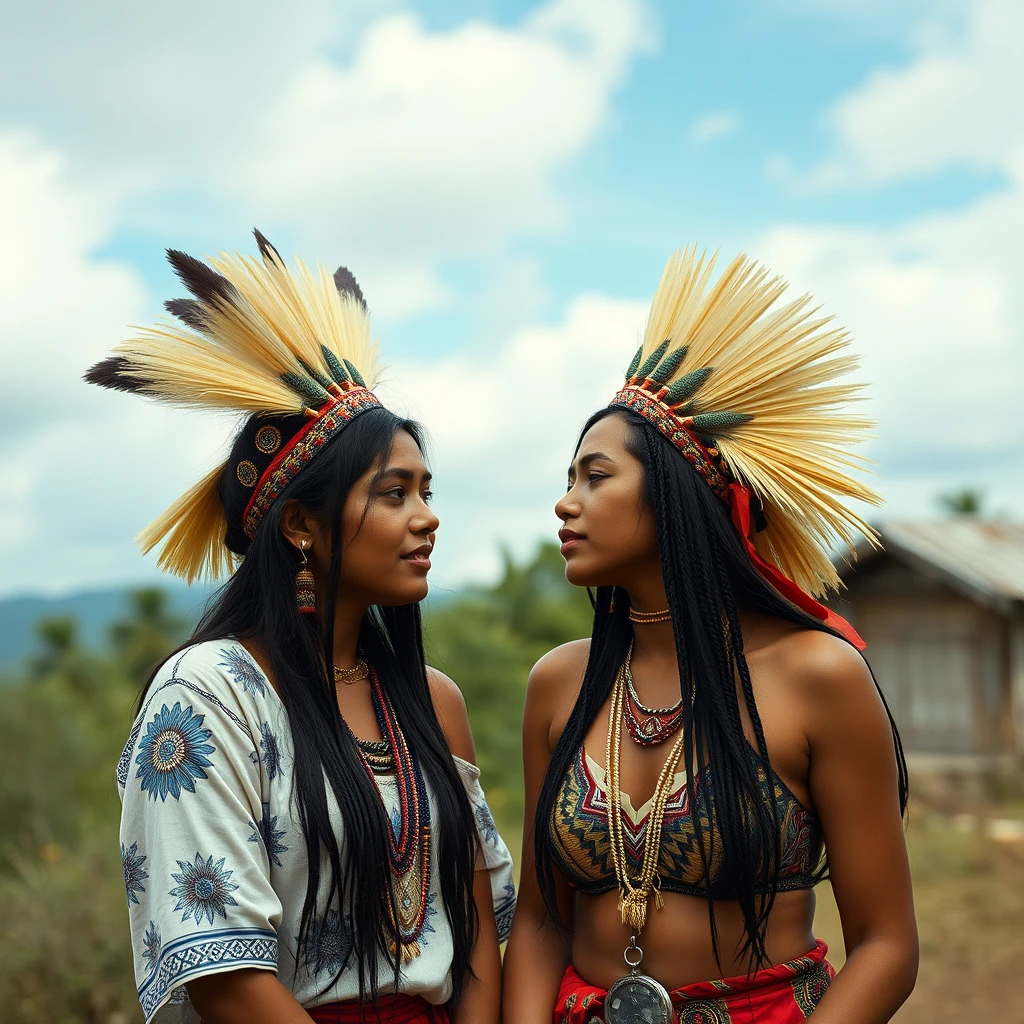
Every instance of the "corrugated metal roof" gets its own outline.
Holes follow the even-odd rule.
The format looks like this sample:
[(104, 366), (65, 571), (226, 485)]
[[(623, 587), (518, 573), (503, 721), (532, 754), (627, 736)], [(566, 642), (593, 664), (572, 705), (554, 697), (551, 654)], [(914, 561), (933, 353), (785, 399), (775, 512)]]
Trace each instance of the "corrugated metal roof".
[(894, 556), (901, 550), (919, 558), (973, 588), (1008, 600), (1024, 601), (1024, 524), (978, 519), (971, 516), (931, 521), (891, 521), (878, 524), (883, 543)]

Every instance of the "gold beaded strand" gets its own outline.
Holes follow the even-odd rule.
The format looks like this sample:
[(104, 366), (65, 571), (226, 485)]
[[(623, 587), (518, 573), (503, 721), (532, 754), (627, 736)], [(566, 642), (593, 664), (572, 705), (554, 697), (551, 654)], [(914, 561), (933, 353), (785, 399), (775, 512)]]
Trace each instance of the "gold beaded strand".
[(613, 684), (606, 758), (608, 781), (608, 817), (612, 860), (619, 887), (622, 922), (637, 936), (646, 924), (648, 903), (653, 891), (656, 909), (661, 909), (663, 904), (657, 872), (663, 823), (667, 803), (673, 789), (674, 777), (683, 752), (683, 733), (674, 743), (657, 781), (648, 820), (641, 871), (635, 882), (629, 877), (621, 816), (620, 765), (621, 733), (625, 688), (625, 669), (633, 652), (631, 644), (623, 665), (619, 670)]

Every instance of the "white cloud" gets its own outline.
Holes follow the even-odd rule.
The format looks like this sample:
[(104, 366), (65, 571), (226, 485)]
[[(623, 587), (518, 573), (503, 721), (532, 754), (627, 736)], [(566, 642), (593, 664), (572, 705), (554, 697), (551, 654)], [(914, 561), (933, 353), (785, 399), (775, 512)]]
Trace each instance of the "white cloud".
[(124, 265), (92, 255), (112, 229), (111, 200), (70, 183), (65, 161), (25, 132), (0, 133), (0, 340), (3, 374), (0, 386), (0, 427), (7, 442), (0, 454), (0, 591), (54, 589), (153, 574), (132, 547), (132, 535), (152, 518), (188, 483), (222, 436), (223, 428), (145, 405), (132, 397), (104, 394), (80, 380), (84, 371), (126, 333), (126, 323), (140, 320), (148, 303), (137, 276)]
[(827, 117), (838, 139), (835, 152), (811, 172), (804, 184), (811, 188), (828, 189), (859, 185), (878, 185), (953, 168), (1005, 172), (1022, 154), (1021, 97), (1024, 93), (1018, 44), (1024, 36), (1024, 6), (1016, 0), (980, 0), (970, 10), (965, 31), (952, 35), (936, 32), (920, 33), (917, 53), (906, 67), (875, 70), (861, 87), (840, 99)]
[(395, 367), (395, 385), (381, 392), (390, 407), (420, 419), (426, 426), (434, 448), (436, 507), (441, 520), (434, 581), (443, 588), (467, 578), (486, 578), (499, 568), (497, 542), (507, 542), (518, 554), (530, 550), (538, 537), (554, 538), (558, 524), (552, 508), (564, 489), (566, 472), (580, 428), (591, 414), (611, 399), (640, 338), (647, 304), (592, 295), (575, 298), (560, 325), (522, 328), (505, 344), (492, 351), (468, 351), (439, 361), (403, 362)]
[(105, 0), (80, 8), (43, 0), (17, 9), (5, 25), (5, 59), (0, 64), (0, 125), (29, 125), (70, 159), (80, 180), (118, 190), (120, 224), (143, 215), (149, 226), (211, 239), (211, 251), (240, 236), (239, 226), (253, 224), (309, 253), (343, 249), (379, 307), (401, 318), (451, 302), (437, 268), (446, 259), (477, 259), (525, 235), (556, 232), (565, 225), (570, 201), (554, 179), (595, 137), (609, 115), (612, 96), (636, 56), (654, 44), (644, 0), (548, 0), (511, 27), (477, 19), (439, 31), (392, 3), (296, 1), (285, 8), (268, 0), (181, 1), (170, 18), (163, 8)]
[(713, 112), (698, 117), (692, 124), (688, 133), (688, 138), (691, 146), (698, 148), (710, 142), (733, 135), (740, 127), (740, 119), (738, 112), (726, 110)]
[[(288, 81), (277, 101), (257, 118), (253, 134), (222, 167), (221, 189), (241, 197), (246, 209), (266, 219), (302, 223), (302, 243), (316, 251), (339, 238), (350, 239), (374, 295), (402, 295), (404, 304), (412, 305), (396, 278), (405, 264), (432, 265), (439, 259), (489, 253), (515, 236), (555, 232), (565, 225), (567, 202), (554, 183), (554, 175), (582, 152), (608, 117), (611, 96), (635, 54), (651, 43), (643, 8), (631, 0), (552, 0), (514, 28), (474, 20), (446, 32), (429, 31), (417, 15), (401, 12), (380, 19), (367, 29), (351, 62), (341, 65), (326, 59), (310, 62)], [(444, 297), (439, 285), (432, 297)]]
[(1019, 282), (1020, 239), (1024, 234), (1024, 125), (1018, 111), (1024, 76), (1013, 49), (1024, 28), (1024, 7), (999, 0), (984, 0), (973, 8), (972, 20), (961, 42), (938, 51), (926, 48), (902, 68), (875, 73), (836, 105), (839, 136), (835, 152), (815, 170), (817, 184), (872, 186), (958, 166), (994, 169), (1005, 177), (1006, 186), (957, 208), (882, 227), (777, 226), (766, 234), (758, 253), (827, 303), (851, 329), (865, 358), (864, 377), (874, 382), (871, 413), (880, 420), (874, 454), (882, 468), (884, 489), (918, 515), (929, 495), (964, 484), (985, 486), (993, 508), (1024, 507), (1024, 419), (1019, 414), (1024, 352), (1019, 340), (1024, 304)]

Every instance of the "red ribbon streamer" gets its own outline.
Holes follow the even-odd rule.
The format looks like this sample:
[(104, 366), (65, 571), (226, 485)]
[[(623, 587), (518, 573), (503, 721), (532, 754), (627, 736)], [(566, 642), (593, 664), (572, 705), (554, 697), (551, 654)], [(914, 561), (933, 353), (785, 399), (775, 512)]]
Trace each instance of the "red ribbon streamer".
[(757, 551), (750, 539), (750, 490), (742, 484), (734, 482), (729, 485), (727, 498), (733, 522), (745, 544), (749, 557), (760, 574), (786, 599), (839, 633), (858, 650), (865, 650), (866, 643), (848, 621), (820, 603), (801, 589), (775, 566), (766, 561)]

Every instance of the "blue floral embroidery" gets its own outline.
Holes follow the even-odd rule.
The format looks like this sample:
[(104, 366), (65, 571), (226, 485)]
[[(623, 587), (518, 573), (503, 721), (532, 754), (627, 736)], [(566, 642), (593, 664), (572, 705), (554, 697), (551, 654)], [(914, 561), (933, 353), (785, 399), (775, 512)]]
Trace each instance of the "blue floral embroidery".
[(262, 752), (261, 758), (266, 769), (268, 780), (272, 782), (278, 776), (284, 776), (282, 767), (278, 739), (271, 730), (269, 723), (265, 722), (259, 724), (260, 738), (260, 744)]
[(141, 780), (142, 791), (148, 791), (154, 800), (158, 797), (163, 801), (169, 794), (179, 800), (181, 791), (195, 792), (194, 779), (207, 779), (207, 774), (203, 769), (213, 764), (206, 756), (215, 752), (215, 746), (207, 742), (211, 735), (211, 730), (202, 728), (205, 715), (195, 715), (191, 706), (183, 710), (177, 701), (172, 710), (165, 703), (160, 711), (148, 725), (146, 734), (140, 742), (136, 763), (139, 767), (135, 777)]
[(278, 867), (282, 866), (278, 855), (287, 852), (289, 848), (279, 842), (287, 833), (286, 829), (277, 830), (278, 816), (269, 817), (269, 803), (262, 803), (263, 811), (262, 818), (259, 824), (251, 821), (249, 823), (254, 833), (248, 838), (249, 842), (262, 842), (272, 863)]
[(168, 894), (179, 898), (174, 910), (183, 910), (182, 923), (192, 915), (198, 925), (205, 916), (212, 925), (216, 914), (226, 919), (226, 907), (239, 905), (230, 893), (240, 887), (230, 881), (233, 871), (224, 869), (225, 857), (214, 863), (212, 854), (204, 861), (198, 851), (193, 862), (177, 861), (181, 874), (172, 873), (172, 878), (180, 884)]
[(390, 823), (395, 840), (400, 840), (402, 828), (402, 820), (400, 810), (397, 806), (392, 809), (390, 816)]
[(147, 873), (142, 866), (146, 860), (146, 856), (137, 854), (137, 841), (127, 848), (122, 842), (121, 847), (122, 864), (126, 891), (129, 904), (140, 905), (135, 892), (145, 892), (145, 886), (141, 883), (149, 877)]
[(482, 833), (484, 841), (490, 845), (497, 846), (499, 837), (495, 822), (489, 809), (486, 803), (476, 804), (474, 810), (475, 817), (478, 829)]
[(302, 944), (302, 958), (306, 967), (316, 976), (325, 971), (334, 976), (345, 967), (352, 953), (353, 940), (349, 922), (335, 910), (328, 910), (323, 920), (313, 920)]
[(151, 920), (143, 938), (142, 958), (147, 961), (147, 970), (151, 973), (155, 970), (160, 957), (162, 942), (160, 934), (156, 928), (155, 923)]
[(241, 684), (245, 692), (265, 696), (266, 689), (262, 673), (242, 648), (238, 645), (221, 649), (220, 654), (224, 660), (220, 661), (220, 666), (228, 669), (237, 682)]

